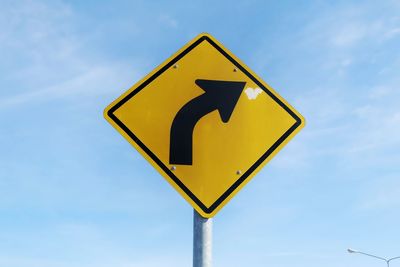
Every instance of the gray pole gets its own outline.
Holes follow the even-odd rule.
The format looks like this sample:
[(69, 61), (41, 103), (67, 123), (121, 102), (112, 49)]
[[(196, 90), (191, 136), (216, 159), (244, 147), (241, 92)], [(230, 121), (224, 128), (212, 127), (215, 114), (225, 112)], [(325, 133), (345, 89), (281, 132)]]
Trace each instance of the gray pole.
[(388, 259), (371, 254), (366, 253), (361, 251), (354, 250), (349, 248), (349, 249), (346, 250), (350, 253), (356, 253), (361, 254), (372, 257), (385, 261), (387, 265), (387, 267), (391, 266), (390, 265), (389, 263), (393, 260), (398, 259), (400, 259), (400, 256), (395, 257)]
[(208, 219), (204, 218), (194, 210), (193, 225), (193, 267), (211, 267), (212, 265), (212, 218)]

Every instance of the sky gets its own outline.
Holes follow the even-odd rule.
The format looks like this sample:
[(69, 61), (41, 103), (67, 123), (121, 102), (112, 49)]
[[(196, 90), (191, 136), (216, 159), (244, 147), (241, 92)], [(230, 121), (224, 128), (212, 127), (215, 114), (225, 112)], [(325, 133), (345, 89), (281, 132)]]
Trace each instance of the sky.
[[(103, 108), (202, 31), (210, 33), (274, 88), (306, 118), (307, 126), (214, 217), (213, 250), (213, 266), (336, 267), (362, 267), (385, 266), (384, 262), (361, 255), (346, 253), (348, 247), (389, 258), (400, 255), (400, 13), (399, 0), (364, 1), (155, 1), (24, 1), (0, 0), (0, 188), (0, 267), (175, 267), (192, 266), (192, 208), (103, 118)], [(399, 260), (392, 263), (392, 267), (400, 266)]]

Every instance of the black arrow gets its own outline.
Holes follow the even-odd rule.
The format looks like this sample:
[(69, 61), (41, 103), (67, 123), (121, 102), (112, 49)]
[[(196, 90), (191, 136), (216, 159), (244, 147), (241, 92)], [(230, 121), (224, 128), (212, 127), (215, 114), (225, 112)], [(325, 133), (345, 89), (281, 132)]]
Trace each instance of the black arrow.
[(194, 82), (205, 91), (205, 93), (193, 99), (186, 104), (179, 110), (172, 123), (170, 134), (170, 164), (192, 165), (192, 154), (193, 146), (192, 142), (193, 136), (193, 131), (196, 124), (202, 117), (215, 110), (218, 110), (222, 121), (226, 124), (229, 120), (246, 82), (229, 81), (209, 80), (198, 79)]

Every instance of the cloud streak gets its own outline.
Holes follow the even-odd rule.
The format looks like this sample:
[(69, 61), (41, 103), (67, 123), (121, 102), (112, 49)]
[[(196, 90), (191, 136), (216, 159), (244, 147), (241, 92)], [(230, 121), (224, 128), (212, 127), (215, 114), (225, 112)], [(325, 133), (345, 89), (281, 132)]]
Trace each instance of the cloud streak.
[(0, 33), (0, 49), (3, 53), (0, 68), (8, 69), (4, 76), (6, 78), (3, 86), (8, 88), (0, 93), (0, 109), (13, 108), (18, 106), (57, 100), (78, 96), (86, 97), (103, 95), (128, 86), (137, 79), (137, 73), (133, 67), (121, 62), (104, 62), (93, 56), (86, 41), (88, 37), (84, 38), (78, 34), (78, 26), (75, 21), (77, 17), (69, 6), (61, 2), (46, 3), (39, 1), (25, 1), (18, 3), (10, 1), (5, 3), (0, 12), (0, 27), (5, 30)]
[(93, 68), (70, 79), (61, 81), (57, 84), (44, 88), (32, 89), (25, 92), (0, 99), (0, 109), (11, 108), (23, 105), (27, 105), (56, 100), (64, 99), (72, 97), (89, 97), (98, 96), (111, 93), (112, 92), (117, 92), (119, 88), (126, 86), (128, 80), (136, 78), (136, 75), (129, 75), (129, 69), (125, 66), (103, 66), (101, 67), (93, 65)]

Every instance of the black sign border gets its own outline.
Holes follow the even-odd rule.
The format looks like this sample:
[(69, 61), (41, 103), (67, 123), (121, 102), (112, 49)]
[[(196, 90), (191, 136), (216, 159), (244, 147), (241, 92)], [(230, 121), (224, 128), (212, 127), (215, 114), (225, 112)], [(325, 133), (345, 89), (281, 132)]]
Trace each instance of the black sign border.
[[(207, 35), (202, 36), (164, 66), (141, 84), (134, 90), (127, 95), (120, 101), (110, 108), (107, 114), (149, 157), (188, 195), (202, 210), (205, 214), (210, 214), (242, 184), (256, 169), (260, 165), (280, 146), (301, 124), (301, 119), (294, 112), (269, 90), (223, 49), (211, 39)], [(168, 167), (164, 165), (160, 159), (143, 143), (139, 140), (137, 136), (132, 132), (115, 116), (114, 112), (125, 103), (128, 101), (164, 72), (174, 65), (179, 60), (204, 41), (207, 41), (238, 68), (244, 73), (256, 84), (263, 90), (278, 104), (294, 118), (295, 122), (258, 160), (231, 186), (209, 207), (203, 204), (178, 178)]]

